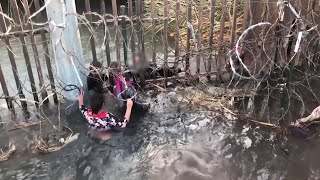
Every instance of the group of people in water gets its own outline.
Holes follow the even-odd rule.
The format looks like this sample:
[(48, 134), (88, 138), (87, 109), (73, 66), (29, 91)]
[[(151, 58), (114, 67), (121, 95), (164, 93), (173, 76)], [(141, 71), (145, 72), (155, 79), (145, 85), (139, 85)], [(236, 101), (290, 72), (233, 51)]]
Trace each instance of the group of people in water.
[[(117, 62), (112, 62), (109, 67), (107, 73), (100, 62), (91, 62), (89, 70), (91, 71), (87, 77), (87, 87), (89, 92), (90, 102), (90, 110), (85, 106), (83, 100), (84, 92), (81, 92), (78, 97), (80, 111), (81, 111), (87, 122), (92, 129), (92, 136), (103, 140), (108, 138), (110, 135), (110, 130), (118, 127), (121, 128), (125, 128), (130, 120), (132, 109), (135, 103), (136, 94), (140, 91), (144, 81), (148, 79), (153, 79), (161, 77), (171, 77), (177, 75), (184, 70), (176, 66), (170, 67), (162, 67), (158, 68), (146, 61), (142, 53), (135, 53), (131, 66), (124, 70), (120, 66)], [(112, 93), (118, 100), (120, 107), (125, 112), (123, 117), (117, 117), (111, 113), (104, 111), (105, 99), (105, 93)], [(320, 118), (319, 110), (318, 106), (310, 116), (297, 120), (293, 125), (300, 128), (304, 123), (313, 121), (316, 119)], [(235, 57), (234, 66), (236, 67), (241, 66)], [(231, 63), (226, 63), (226, 69), (231, 69)], [(241, 49), (237, 49), (237, 50), (242, 58), (243, 56)], [(246, 75), (242, 70), (239, 74)], [(235, 68), (238, 73), (239, 69)]]
[[(84, 91), (80, 92), (78, 98), (80, 110), (92, 130), (91, 132), (91, 136), (103, 140), (107, 140), (110, 135), (110, 130), (117, 128), (125, 128), (130, 120), (132, 109), (135, 103), (135, 99), (136, 95), (143, 85), (144, 80), (149, 79), (153, 79), (159, 77), (169, 77), (177, 75), (183, 71), (175, 66), (171, 67), (162, 67), (158, 68), (151, 65), (146, 61), (142, 53), (138, 52), (134, 56), (131, 66), (124, 70), (120, 66), (117, 62), (112, 62), (107, 72), (105, 72), (101, 62), (91, 62), (89, 70), (91, 71), (87, 77), (87, 84), (90, 100), (90, 109), (84, 105)], [(118, 100), (120, 106), (125, 112), (123, 117), (117, 117), (111, 113), (104, 111), (105, 99), (105, 93), (112, 93)]]

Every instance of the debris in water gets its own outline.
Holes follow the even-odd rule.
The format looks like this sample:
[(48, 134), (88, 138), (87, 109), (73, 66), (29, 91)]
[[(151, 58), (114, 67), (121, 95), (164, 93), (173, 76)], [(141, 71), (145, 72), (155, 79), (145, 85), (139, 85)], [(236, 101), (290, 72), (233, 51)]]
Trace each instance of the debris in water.
[(190, 129), (190, 130), (194, 130), (198, 129), (198, 126), (194, 124), (192, 124), (188, 126)]
[(276, 133), (274, 132), (273, 131), (270, 135), (269, 141), (272, 142), (273, 142), (276, 136)]
[(227, 119), (230, 120), (235, 120), (236, 119), (234, 115), (227, 113), (225, 114), (224, 114)]
[(244, 142), (243, 147), (247, 148), (247, 149), (251, 147), (252, 143), (252, 140), (248, 137), (244, 137), (243, 144)]
[(219, 139), (220, 141), (224, 139), (224, 135), (226, 134), (220, 132), (218, 133)]
[[(11, 144), (13, 145), (9, 145), (8, 150), (5, 152), (0, 153), (0, 162), (3, 161), (7, 161), (16, 150), (16, 149), (15, 145)], [(2, 152), (2, 149), (1, 150)]]
[(285, 149), (285, 146), (281, 145), (280, 147), (283, 152), (287, 155), (289, 155), (289, 151), (286, 147)]
[(265, 180), (269, 179), (269, 177), (270, 175), (268, 170), (266, 169), (261, 169), (257, 171), (258, 176), (257, 179), (258, 180)]
[(291, 135), (299, 138), (307, 138), (309, 137), (308, 130), (303, 128), (297, 127), (292, 127), (290, 128), (291, 134)]
[(205, 126), (209, 123), (210, 123), (210, 119), (206, 118), (198, 122), (200, 127), (204, 127)]
[(243, 126), (244, 129), (242, 130), (241, 134), (246, 134), (246, 132), (248, 132), (250, 128), (250, 126), (245, 127), (247, 126)]
[(79, 133), (74, 134), (73, 136), (72, 132), (66, 139), (65, 141), (64, 139), (64, 142), (57, 146), (52, 147), (48, 146), (48, 143), (46, 142), (41, 138), (38, 140), (37, 141), (37, 148), (38, 152), (43, 153), (49, 153), (61, 150), (63, 148), (70, 143), (78, 139), (79, 135)]
[(170, 97), (174, 96), (178, 93), (174, 92), (169, 92), (168, 95)]
[(84, 176), (88, 175), (91, 169), (91, 167), (89, 166), (87, 166), (84, 171), (83, 173), (83, 177)]
[(249, 98), (247, 106), (247, 111), (248, 109), (250, 113), (249, 113), (250, 115), (253, 111), (254, 107), (254, 103), (252, 98)]

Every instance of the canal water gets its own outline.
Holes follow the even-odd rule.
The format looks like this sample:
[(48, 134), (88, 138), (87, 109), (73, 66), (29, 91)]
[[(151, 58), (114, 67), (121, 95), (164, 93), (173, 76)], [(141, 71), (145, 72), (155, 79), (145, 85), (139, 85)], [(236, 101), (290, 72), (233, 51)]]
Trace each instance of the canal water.
[[(122, 131), (114, 132), (112, 138), (108, 141), (103, 143), (89, 138), (86, 126), (81, 115), (78, 111), (72, 111), (65, 115), (65, 108), (67, 104), (62, 104), (62, 124), (67, 125), (76, 133), (80, 133), (79, 139), (57, 152), (41, 155), (32, 150), (25, 148), (21, 144), (27, 147), (32, 138), (32, 134), (19, 130), (7, 132), (3, 130), (0, 134), (2, 144), (9, 141), (18, 144), (18, 153), (8, 161), (0, 163), (0, 179), (8, 180), (15, 179), (29, 179), (94, 180), (98, 179), (113, 180), (125, 179), (132, 180), (151, 179), (160, 180), (164, 179), (173, 180), (210, 180), (215, 179), (228, 180), (257, 179), (261, 180), (296, 179), (319, 179), (320, 160), (318, 153), (320, 148), (318, 134), (309, 139), (303, 139), (295, 137), (282, 137), (274, 130), (239, 120), (233, 121), (217, 112), (212, 112), (182, 104), (176, 105), (172, 99), (183, 96), (183, 92), (169, 92), (147, 97), (147, 101), (152, 103), (149, 112), (145, 113), (138, 112), (134, 114), (128, 127)], [(57, 125), (57, 110), (54, 106), (43, 112)], [(107, 104), (110, 108), (114, 103), (111, 99)], [(39, 127), (31, 128), (38, 133)]]

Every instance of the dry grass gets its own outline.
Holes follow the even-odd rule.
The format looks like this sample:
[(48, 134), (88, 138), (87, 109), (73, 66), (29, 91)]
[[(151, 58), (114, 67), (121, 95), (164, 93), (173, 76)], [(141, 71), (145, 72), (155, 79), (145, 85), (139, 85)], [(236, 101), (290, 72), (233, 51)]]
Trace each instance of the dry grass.
[[(201, 28), (202, 28), (202, 47), (208, 47), (209, 41), (210, 25), (211, 27), (210, 18), (210, 11), (211, 9), (210, 0), (204, 0), (203, 11), (203, 16)], [(186, 44), (187, 28), (187, 12), (188, 0), (181, 0), (180, 3), (179, 22), (181, 41), (184, 45)], [(231, 35), (232, 22), (233, 0), (227, 0), (225, 19), (224, 40), (225, 43), (230, 43)], [(219, 38), (220, 28), (220, 22), (222, 14), (222, 0), (217, 0), (215, 8), (214, 38), (214, 42), (216, 46)], [(169, 0), (168, 14), (169, 22), (169, 35), (174, 38), (176, 31), (175, 33), (176, 20), (175, 16), (176, 12), (176, 1)], [(195, 1), (192, 1), (192, 23), (196, 34), (198, 31), (199, 13), (200, 5), (199, 0)], [(240, 0), (238, 7), (237, 20), (237, 31), (240, 31), (243, 18), (243, 1)], [(155, 0), (156, 4), (155, 12), (156, 14), (156, 18), (160, 17), (164, 17), (164, 6), (163, 1)], [(144, 18), (151, 18), (151, 0), (145, 0), (144, 3)], [(157, 24), (156, 28), (158, 33), (163, 30), (163, 22)], [(146, 31), (151, 30), (152, 24), (147, 22), (145, 25)]]

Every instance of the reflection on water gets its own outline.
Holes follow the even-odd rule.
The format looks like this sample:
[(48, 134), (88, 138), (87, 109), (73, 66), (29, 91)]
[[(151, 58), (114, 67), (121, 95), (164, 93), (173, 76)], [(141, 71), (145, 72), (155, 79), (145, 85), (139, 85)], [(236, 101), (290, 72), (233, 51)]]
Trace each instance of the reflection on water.
[[(220, 179), (224, 180), (243, 179), (257, 179), (261, 180), (274, 179), (319, 179), (320, 158), (316, 149), (320, 149), (319, 140), (301, 140), (294, 138), (287, 139), (277, 135), (275, 131), (239, 121), (234, 122), (228, 120), (216, 113), (188, 108), (187, 107), (180, 109), (170, 101), (170, 94), (161, 94), (155, 98), (149, 100), (154, 103), (149, 113), (143, 115), (135, 113), (128, 128), (121, 132), (114, 133), (112, 139), (102, 144), (88, 137), (86, 127), (81, 120), (81, 115), (78, 111), (69, 115), (66, 122), (75, 132), (81, 132), (79, 139), (62, 150), (57, 152), (45, 155), (39, 155), (34, 152), (19, 153), (11, 160), (0, 164), (0, 179), (56, 179), (69, 180), (104, 179), (113, 180), (126, 179), (130, 180), (151, 179), (160, 180), (164, 179), (171, 180), (205, 180)], [(282, 142), (286, 142), (287, 153), (283, 152)]]

